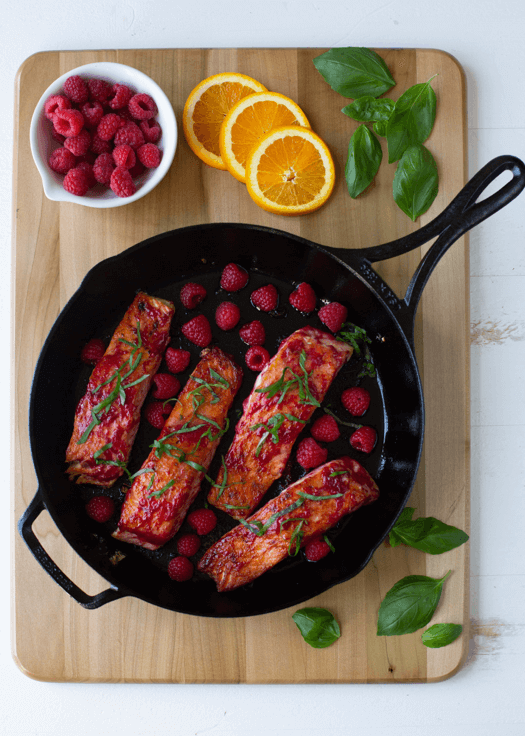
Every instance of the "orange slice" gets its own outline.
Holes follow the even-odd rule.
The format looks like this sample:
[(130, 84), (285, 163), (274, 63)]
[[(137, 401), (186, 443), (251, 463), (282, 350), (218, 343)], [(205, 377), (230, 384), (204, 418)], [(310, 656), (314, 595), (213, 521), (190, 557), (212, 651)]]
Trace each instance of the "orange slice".
[(250, 152), (246, 164), (246, 183), (249, 194), (259, 206), (270, 212), (287, 215), (298, 215), (312, 212), (324, 204), (332, 192), (335, 181), (335, 171), (332, 157), (325, 143), (311, 129), (295, 126), (285, 126), (273, 130), (261, 139), (258, 145)]
[(220, 73), (207, 78), (194, 88), (187, 99), (183, 112), (183, 128), (186, 139), (193, 152), (205, 163), (215, 168), (226, 170), (226, 166), (222, 160), (219, 145), (219, 134), (222, 122), (230, 109), (240, 100), (250, 94), (264, 92), (267, 88), (257, 81), (245, 75), (237, 73)]
[(262, 92), (246, 97), (233, 106), (224, 119), (220, 132), (219, 144), (222, 159), (231, 174), (241, 182), (245, 182), (245, 164), (250, 152), (268, 132), (275, 128), (290, 125), (297, 125), (310, 128), (309, 122), (301, 108), (292, 100), (282, 94), (271, 92)]

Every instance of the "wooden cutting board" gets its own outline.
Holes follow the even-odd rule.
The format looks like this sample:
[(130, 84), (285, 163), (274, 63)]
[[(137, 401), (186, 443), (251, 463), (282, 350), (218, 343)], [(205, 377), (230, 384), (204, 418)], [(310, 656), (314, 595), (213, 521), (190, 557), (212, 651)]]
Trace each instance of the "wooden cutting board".
[[(93, 264), (155, 234), (196, 223), (234, 221), (273, 226), (329, 246), (354, 248), (391, 241), (428, 222), (449, 203), (466, 181), (466, 122), (464, 73), (453, 58), (439, 50), (379, 49), (398, 84), (390, 93), (394, 99), (413, 84), (437, 75), (433, 82), (438, 101), (436, 124), (427, 144), (436, 159), (440, 175), (439, 194), (430, 210), (414, 225), (395, 205), (390, 191), (395, 167), (384, 162), (374, 184), (357, 201), (349, 198), (343, 177), (347, 146), (356, 124), (339, 111), (348, 102), (331, 90), (315, 69), (311, 59), (326, 49), (171, 49), (85, 52), (49, 52), (33, 55), (22, 66), (16, 80), (13, 223), (13, 528), (37, 489), (26, 429), (31, 378), (43, 341), (61, 309)], [(215, 620), (176, 614), (128, 597), (93, 611), (84, 610), (50, 579), (14, 532), (12, 603), (14, 657), (23, 672), (32, 677), (52, 681), (246, 683), (427, 682), (446, 678), (458, 670), (468, 649), (468, 545), (435, 558), (409, 548), (381, 546), (363, 573), (308, 602), (331, 610), (341, 624), (342, 638), (328, 649), (314, 650), (304, 643), (290, 615), (299, 607), (247, 619)], [(120, 62), (142, 70), (160, 84), (172, 102), (179, 125), (179, 144), (171, 171), (153, 192), (131, 205), (106, 211), (46, 200), (29, 148), (29, 124), (34, 107), (46, 87), (63, 73), (79, 65), (102, 60)], [(239, 71), (296, 100), (333, 153), (338, 181), (327, 206), (310, 215), (292, 219), (263, 212), (252, 202), (243, 185), (226, 173), (206, 167), (191, 152), (182, 134), (181, 113), (189, 92), (203, 78), (221, 71)], [(468, 250), (464, 238), (442, 260), (427, 286), (417, 318), (417, 353), (424, 384), (427, 416), (424, 454), (411, 503), (420, 515), (432, 515), (469, 531), (469, 377)], [(425, 649), (418, 633), (397, 637), (376, 637), (378, 604), (393, 584), (407, 574), (441, 575), (452, 570), (433, 621), (463, 623), (463, 637), (444, 649)], [(33, 526), (43, 546), (62, 570), (90, 595), (99, 592), (108, 585), (72, 551), (45, 511)], [(417, 251), (377, 266), (391, 287), (401, 296), (423, 253)]]

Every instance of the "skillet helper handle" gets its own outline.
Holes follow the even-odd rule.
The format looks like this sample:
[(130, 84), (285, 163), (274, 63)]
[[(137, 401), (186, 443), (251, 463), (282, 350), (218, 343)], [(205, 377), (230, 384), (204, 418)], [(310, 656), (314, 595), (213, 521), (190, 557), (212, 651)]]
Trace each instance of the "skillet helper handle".
[(49, 556), (40, 543), (33, 531), (32, 526), (39, 515), (45, 508), (40, 496), (40, 491), (38, 490), (18, 523), (18, 530), (27, 545), (35, 558), (49, 575), (72, 597), (82, 606), (87, 609), (95, 609), (105, 604), (122, 597), (126, 595), (114, 587), (111, 587), (94, 596), (86, 594), (62, 572)]

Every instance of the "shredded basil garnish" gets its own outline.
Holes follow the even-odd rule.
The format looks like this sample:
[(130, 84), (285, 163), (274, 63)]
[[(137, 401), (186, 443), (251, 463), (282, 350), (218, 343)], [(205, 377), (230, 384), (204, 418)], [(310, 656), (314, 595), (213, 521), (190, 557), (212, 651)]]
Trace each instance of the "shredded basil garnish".
[(298, 491), (298, 495), (304, 499), (318, 501), (337, 498), (344, 496), (345, 494), (341, 493), (322, 495), (318, 495), (310, 494), (306, 492)]
[[(297, 556), (304, 536), (304, 532), (302, 528), (305, 523), (308, 523), (306, 519), (298, 517), (296, 518), (288, 519), (285, 523), (295, 521), (299, 521), (299, 524), (295, 528), (290, 538), (288, 550), (288, 556)], [(292, 553), (292, 546), (295, 542), (295, 548)]]
[(336, 471), (332, 472), (329, 476), (330, 478), (338, 476), (343, 474), (347, 474), (350, 472), (347, 470), (344, 470), (340, 471)]
[(250, 430), (255, 430), (263, 426), (265, 430), (256, 448), (255, 456), (258, 457), (267, 438), (271, 437), (273, 443), (277, 444), (279, 440), (278, 431), (286, 419), (303, 423), (307, 421), (286, 413), (278, 413), (269, 419), (267, 423), (258, 423), (249, 427)]
[(270, 518), (264, 525), (258, 519), (252, 522), (248, 522), (244, 520), (240, 520), (243, 525), (245, 526), (257, 536), (263, 536), (264, 534), (277, 519), (298, 508), (303, 505), (305, 499), (299, 499), (289, 506), (282, 510), (273, 514)]
[[(148, 499), (150, 497), (154, 497), (158, 498), (159, 497), (167, 490), (172, 487), (175, 483), (175, 479), (172, 479), (164, 486), (161, 489), (154, 491), (148, 495)], [(153, 479), (152, 478), (151, 484), (153, 483)]]
[[(303, 374), (302, 376), (297, 375), (289, 366), (285, 366), (279, 379), (267, 387), (256, 389), (256, 392), (263, 393), (268, 393), (268, 397), (272, 398), (278, 394), (281, 394), (277, 403), (280, 404), (284, 399), (288, 391), (296, 385), (299, 395), (299, 399), (301, 403), (319, 407), (320, 403), (314, 398), (310, 390), (308, 382), (312, 372), (308, 373), (306, 369), (306, 353), (303, 349), (300, 354), (299, 360), (299, 364)], [(287, 371), (291, 373), (293, 377), (285, 381)]]

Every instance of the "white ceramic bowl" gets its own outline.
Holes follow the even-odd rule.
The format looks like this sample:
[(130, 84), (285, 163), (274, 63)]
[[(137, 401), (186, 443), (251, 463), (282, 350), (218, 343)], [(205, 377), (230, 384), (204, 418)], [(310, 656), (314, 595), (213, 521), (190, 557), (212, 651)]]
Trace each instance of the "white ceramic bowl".
[[(70, 70), (50, 85), (39, 100), (32, 117), (30, 132), (30, 144), (33, 157), (42, 179), (45, 194), (50, 199), (56, 201), (67, 201), (94, 208), (110, 208), (126, 205), (148, 194), (163, 178), (172, 164), (177, 144), (177, 123), (171, 103), (161, 88), (149, 77), (140, 71), (129, 66), (110, 62), (96, 62)], [(118, 82), (127, 85), (134, 91), (148, 94), (154, 99), (158, 109), (157, 119), (163, 132), (157, 145), (162, 150), (162, 161), (157, 169), (148, 169), (134, 180), (137, 187), (136, 193), (130, 197), (122, 198), (116, 195), (108, 188), (98, 184), (90, 189), (85, 196), (80, 197), (67, 192), (63, 187), (63, 177), (52, 170), (47, 163), (50, 155), (60, 144), (51, 136), (52, 124), (44, 115), (44, 104), (51, 95), (62, 93), (65, 80), (72, 75), (78, 75), (84, 78), (100, 78), (112, 83)]]

